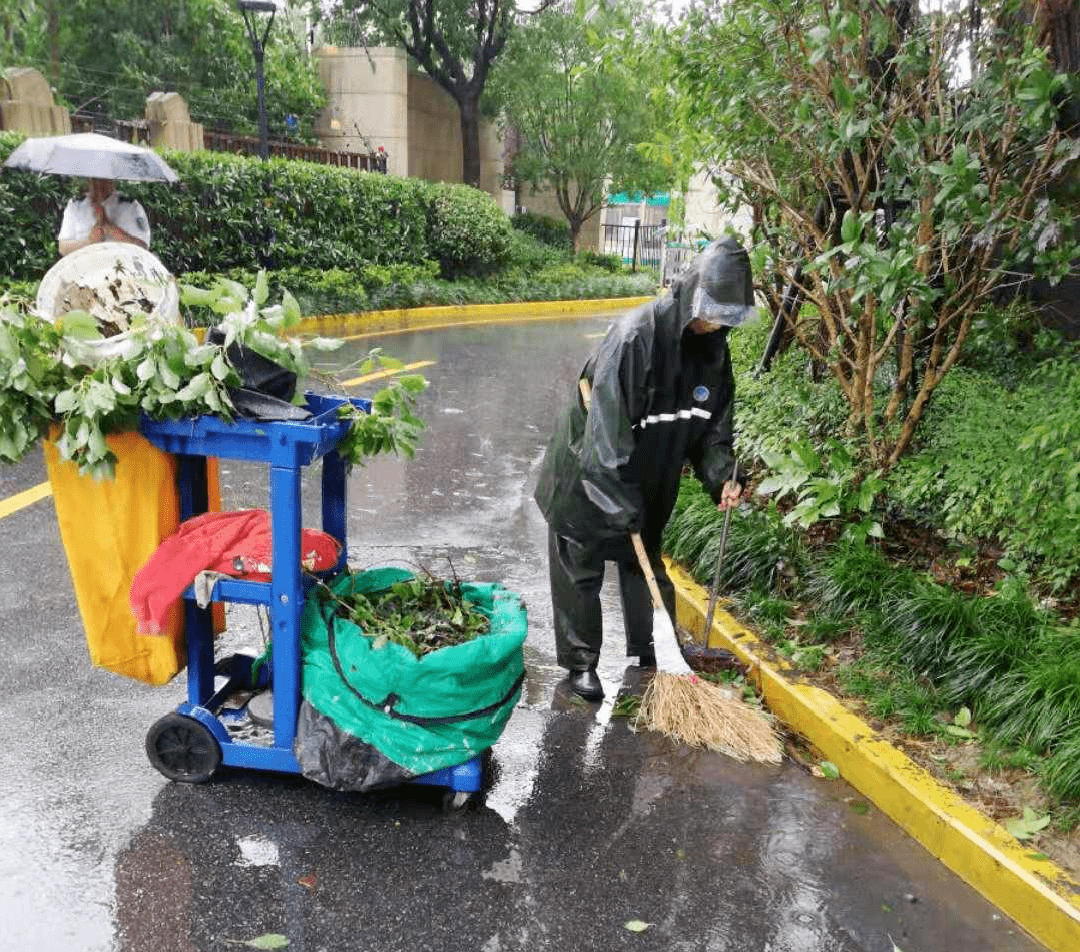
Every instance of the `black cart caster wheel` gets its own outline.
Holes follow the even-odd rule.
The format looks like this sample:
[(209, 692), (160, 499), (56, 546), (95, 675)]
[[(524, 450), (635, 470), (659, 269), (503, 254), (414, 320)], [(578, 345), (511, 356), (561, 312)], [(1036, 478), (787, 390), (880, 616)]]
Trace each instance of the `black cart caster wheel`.
[(443, 813), (452, 814), (460, 814), (466, 812), (474, 800), (474, 794), (467, 791), (460, 791), (448, 790), (443, 794), (442, 805)]
[(193, 718), (173, 712), (163, 717), (152, 726), (146, 738), (146, 751), (151, 764), (169, 780), (193, 783), (206, 782), (222, 762), (220, 745), (208, 727)]

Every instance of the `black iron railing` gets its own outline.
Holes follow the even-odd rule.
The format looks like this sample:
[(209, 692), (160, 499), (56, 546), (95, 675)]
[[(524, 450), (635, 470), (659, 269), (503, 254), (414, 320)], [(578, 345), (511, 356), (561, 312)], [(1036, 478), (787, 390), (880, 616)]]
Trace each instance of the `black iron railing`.
[(666, 226), (659, 224), (644, 224), (636, 219), (633, 223), (619, 224), (602, 224), (601, 249), (602, 253), (618, 255), (635, 271), (643, 266), (657, 268), (661, 267), (666, 231)]

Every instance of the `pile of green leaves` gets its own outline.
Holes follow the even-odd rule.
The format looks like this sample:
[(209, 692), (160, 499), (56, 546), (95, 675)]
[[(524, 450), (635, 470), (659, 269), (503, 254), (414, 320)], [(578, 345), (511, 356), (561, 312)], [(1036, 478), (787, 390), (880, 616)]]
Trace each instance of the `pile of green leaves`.
[[(211, 414), (230, 421), (237, 415), (229, 393), (242, 382), (226, 351), (234, 342), (304, 377), (310, 369), (304, 348), (330, 350), (339, 342), (316, 339), (305, 343), (284, 333), (302, 319), (295, 298), (285, 290), (278, 304), (270, 304), (266, 275), (260, 273), (251, 292), (240, 283), (221, 278), (211, 289), (182, 288), (182, 301), (212, 310), (225, 337), (222, 345), (204, 343), (188, 327), (136, 318), (126, 348), (120, 355), (102, 358), (94, 345), (104, 340), (92, 315), (72, 311), (53, 323), (36, 314), (5, 305), (0, 314), (0, 461), (17, 462), (43, 437), (55, 439), (61, 458), (74, 461), (82, 473), (105, 479), (112, 476), (116, 460), (105, 439), (109, 433), (136, 430), (143, 415), (159, 420)], [(414, 414), (416, 397), (427, 383), (417, 375), (399, 375), (374, 397), (370, 414), (347, 402), (340, 412), (351, 421), (350, 430), (338, 449), (348, 464), (361, 462), (371, 454), (394, 451), (411, 456), (423, 424)], [(397, 369), (400, 365), (374, 351), (368, 361)]]
[(460, 583), (419, 576), (410, 580), (397, 583), (387, 591), (366, 595), (360, 592), (337, 597), (337, 614), (354, 622), (372, 641), (372, 646), (376, 651), (390, 642), (403, 646), (418, 658), (442, 648), (466, 643), (489, 631), (490, 619), (463, 596)]

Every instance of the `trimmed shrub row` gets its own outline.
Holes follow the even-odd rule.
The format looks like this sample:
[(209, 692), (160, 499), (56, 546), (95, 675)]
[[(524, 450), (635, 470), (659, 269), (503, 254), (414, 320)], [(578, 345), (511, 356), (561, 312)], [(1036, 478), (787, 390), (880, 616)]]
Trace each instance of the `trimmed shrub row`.
[[(514, 232), (507, 217), (485, 193), (462, 185), (429, 182), (284, 159), (261, 159), (214, 152), (163, 153), (180, 177), (180, 183), (121, 183), (121, 192), (142, 202), (151, 220), (154, 251), (172, 272), (305, 268), (309, 269), (354, 268), (371, 265), (438, 263), (440, 277), (450, 280), (466, 276), (479, 277), (501, 268), (510, 258)], [(0, 255), (7, 265), (6, 276), (16, 280), (38, 280), (56, 260), (56, 236), (66, 201), (82, 187), (79, 180), (7, 170), (0, 177)], [(4, 132), (0, 136), (0, 161), (6, 158), (24, 136)]]

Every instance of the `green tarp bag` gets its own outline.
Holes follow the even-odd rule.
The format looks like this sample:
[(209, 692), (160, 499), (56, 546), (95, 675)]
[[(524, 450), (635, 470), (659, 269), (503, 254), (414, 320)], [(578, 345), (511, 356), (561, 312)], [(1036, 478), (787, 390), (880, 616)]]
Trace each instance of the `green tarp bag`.
[[(341, 730), (380, 751), (385, 757), (416, 776), (467, 762), (492, 746), (499, 737), (520, 696), (524, 675), (523, 645), (527, 631), (527, 615), (521, 597), (496, 583), (461, 583), (462, 595), (490, 620), (489, 631), (465, 643), (442, 648), (418, 658), (403, 646), (385, 640), (378, 648), (355, 622), (335, 615), (335, 597), (317, 586), (308, 593), (302, 616), (302, 693), (306, 702)], [(334, 595), (377, 594), (416, 576), (405, 568), (386, 567), (336, 576), (327, 586)]]

